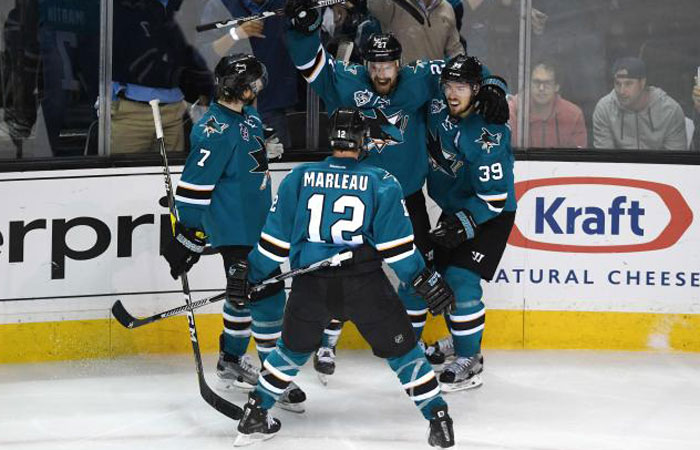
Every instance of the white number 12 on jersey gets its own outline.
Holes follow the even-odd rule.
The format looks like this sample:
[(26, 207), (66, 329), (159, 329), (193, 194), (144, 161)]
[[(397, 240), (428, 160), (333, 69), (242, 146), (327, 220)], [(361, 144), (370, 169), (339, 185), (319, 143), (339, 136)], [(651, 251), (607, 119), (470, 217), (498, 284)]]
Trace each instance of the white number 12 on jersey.
[[(333, 204), (333, 212), (337, 214), (345, 214), (349, 207), (352, 211), (350, 219), (340, 219), (334, 222), (330, 227), (330, 232), (333, 244), (357, 246), (363, 243), (363, 239), (362, 235), (355, 235), (348, 241), (343, 238), (343, 232), (354, 233), (362, 227), (364, 219), (365, 205), (359, 197), (348, 195), (343, 195), (336, 200)], [(308, 227), (309, 242), (325, 242), (321, 236), (321, 230), (325, 197), (324, 194), (317, 193), (310, 196), (307, 203), (307, 208), (310, 212), (310, 217)]]

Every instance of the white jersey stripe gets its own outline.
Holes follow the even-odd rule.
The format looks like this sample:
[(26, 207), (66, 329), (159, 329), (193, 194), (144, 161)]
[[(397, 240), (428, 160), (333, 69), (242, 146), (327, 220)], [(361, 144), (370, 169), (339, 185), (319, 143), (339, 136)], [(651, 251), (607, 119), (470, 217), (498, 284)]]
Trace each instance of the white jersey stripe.
[(178, 180), (178, 185), (191, 190), (206, 191), (212, 191), (215, 187), (215, 185), (201, 185), (190, 183), (180, 180), (179, 182)]
[(211, 204), (211, 199), (193, 199), (185, 197), (183, 197), (179, 195), (175, 195), (175, 200), (179, 201), (179, 202), (192, 204), (201, 205), (207, 205)]
[(394, 240), (378, 244), (376, 244), (376, 250), (381, 251), (398, 246), (400, 245), (414, 240), (414, 234)]
[(265, 256), (272, 260), (276, 262), (281, 263), (285, 262), (288, 258), (286, 257), (280, 257), (262, 248), (259, 243), (257, 246), (258, 251)]
[(266, 233), (262, 232), (261, 233), (261, 238), (262, 238), (271, 243), (281, 248), (289, 250), (290, 248), (290, 243), (279, 239), (272, 236)]

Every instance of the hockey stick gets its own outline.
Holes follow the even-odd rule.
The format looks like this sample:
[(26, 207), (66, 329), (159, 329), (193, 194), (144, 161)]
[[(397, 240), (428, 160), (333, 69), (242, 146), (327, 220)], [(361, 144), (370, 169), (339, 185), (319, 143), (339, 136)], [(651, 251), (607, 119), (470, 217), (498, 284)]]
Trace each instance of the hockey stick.
[[(243, 23), (256, 20), (262, 20), (274, 16), (280, 16), (284, 15), (284, 9), (280, 8), (272, 11), (264, 11), (260, 13), (249, 16), (225, 20), (203, 24), (196, 26), (196, 31), (201, 32), (216, 29), (239, 26)], [(311, 9), (316, 9), (343, 3), (344, 3), (348, 0), (319, 0)]]
[[(189, 305), (184, 305), (144, 318), (138, 318), (130, 314), (124, 307), (119, 299), (113, 304), (112, 311), (113, 316), (120, 324), (126, 328), (135, 328), (189, 311), (223, 300), (226, 296), (225, 293), (220, 293), (210, 297), (193, 302)], [(265, 285), (278, 282), (296, 276), (329, 267), (333, 267), (338, 265), (342, 262), (351, 258), (353, 255), (352, 251), (346, 251), (315, 263), (280, 274), (265, 280), (259, 284), (253, 287), (253, 291), (258, 291)]]
[[(189, 332), (195, 361), (198, 380), (201, 395), (207, 403), (220, 412), (230, 418), (237, 420), (242, 417), (242, 409), (239, 407), (219, 396), (210, 388), (205, 379), (194, 314), (192, 310), (188, 308), (187, 313)], [(179, 218), (174, 203), (174, 195), (164, 141), (164, 137), (160, 112), (159, 107), (159, 100), (155, 99), (149, 102), (152, 109), (157, 141), (162, 159), (164, 181), (169, 210), (174, 217)], [(182, 286), (183, 295), (187, 306), (191, 308), (192, 302), (190, 289), (187, 276), (184, 272), (180, 277)]]

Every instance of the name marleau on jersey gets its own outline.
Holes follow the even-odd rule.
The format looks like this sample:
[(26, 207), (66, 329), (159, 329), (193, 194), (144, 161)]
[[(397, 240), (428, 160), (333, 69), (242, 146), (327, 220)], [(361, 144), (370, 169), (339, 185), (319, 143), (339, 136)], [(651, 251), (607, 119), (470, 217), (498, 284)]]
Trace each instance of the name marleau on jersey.
[(310, 187), (331, 188), (349, 190), (355, 190), (366, 191), (368, 184), (368, 175), (329, 173), (311, 171), (304, 174), (304, 187)]

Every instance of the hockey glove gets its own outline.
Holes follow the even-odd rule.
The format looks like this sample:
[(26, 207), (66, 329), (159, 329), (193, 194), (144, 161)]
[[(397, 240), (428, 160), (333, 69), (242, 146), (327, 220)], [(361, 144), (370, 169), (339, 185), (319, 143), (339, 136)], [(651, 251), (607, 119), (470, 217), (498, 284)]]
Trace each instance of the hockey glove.
[(295, 30), (301, 33), (309, 35), (318, 30), (322, 22), (322, 18), (318, 10), (312, 8), (317, 4), (312, 0), (287, 0), (284, 11), (286, 16), (289, 17), (291, 26)]
[(455, 298), (452, 290), (439, 273), (430, 269), (426, 268), (413, 280), (412, 284), (416, 293), (425, 300), (430, 311), (435, 316), (447, 312), (451, 312), (455, 303)]
[(248, 264), (246, 260), (238, 260), (229, 267), (227, 273), (227, 279), (226, 292), (227, 300), (237, 305), (242, 306), (248, 303), (250, 299), (251, 286), (247, 279), (248, 275)]
[(476, 111), (481, 114), (488, 123), (497, 124), (504, 124), (508, 122), (509, 118), (509, 108), (506, 96), (507, 86), (506, 81), (499, 77), (493, 76), (485, 79), (476, 97), (477, 104)]
[(280, 141), (274, 129), (268, 126), (264, 125), (263, 130), (264, 134), (266, 151), (268, 160), (275, 159), (281, 157), (284, 152), (284, 146)]
[(188, 228), (179, 222), (175, 222), (173, 239), (168, 242), (163, 251), (163, 255), (169, 264), (171, 276), (176, 279), (183, 274), (189, 271), (192, 267), (199, 259), (204, 250), (206, 242), (203, 233), (197, 230)]
[(474, 238), (477, 230), (477, 225), (470, 213), (466, 209), (453, 214), (446, 214), (442, 216), (437, 227), (429, 232), (430, 238), (438, 245), (448, 249), (454, 249), (466, 241)]

